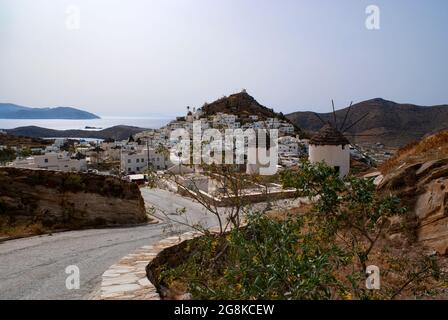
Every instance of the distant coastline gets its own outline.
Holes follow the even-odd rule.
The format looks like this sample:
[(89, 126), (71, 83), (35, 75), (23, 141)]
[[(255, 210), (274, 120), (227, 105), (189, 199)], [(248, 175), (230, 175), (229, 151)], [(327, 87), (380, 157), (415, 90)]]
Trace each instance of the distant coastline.
[(0, 129), (13, 129), (21, 127), (35, 126), (55, 130), (98, 130), (96, 129), (86, 129), (86, 127), (92, 127), (105, 129), (120, 125), (144, 128), (159, 128), (167, 124), (169, 121), (174, 120), (174, 117), (156, 115), (158, 116), (136, 117), (119, 117), (103, 116), (99, 119), (78, 119), (74, 120), (60, 119), (0, 119)]
[(21, 136), (35, 138), (72, 138), (76, 137), (78, 139), (105, 139), (124, 140), (137, 133), (147, 130), (146, 128), (135, 127), (131, 126), (119, 125), (100, 130), (56, 130), (35, 126), (28, 126), (5, 130), (7, 134), (15, 136)]
[(9, 103), (0, 103), (0, 119), (99, 119), (100, 117), (95, 114), (86, 111), (71, 107), (35, 108), (27, 107)]

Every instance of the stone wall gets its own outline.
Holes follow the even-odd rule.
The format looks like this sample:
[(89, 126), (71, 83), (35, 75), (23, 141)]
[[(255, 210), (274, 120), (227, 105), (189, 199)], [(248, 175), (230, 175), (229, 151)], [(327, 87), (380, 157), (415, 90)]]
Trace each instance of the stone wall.
[(41, 222), (44, 227), (50, 229), (68, 228), (73, 229), (86, 227), (141, 223), (147, 220), (144, 202), (137, 185), (128, 182), (115, 177), (80, 173), (67, 173), (54, 171), (11, 168), (0, 168), (0, 217), (12, 224)]
[(189, 189), (179, 186), (177, 192), (181, 195), (187, 197), (197, 197), (201, 199), (219, 207), (226, 207), (236, 205), (234, 204), (238, 202), (242, 202), (245, 204), (253, 204), (268, 201), (274, 201), (284, 199), (288, 199), (296, 197), (297, 194), (295, 190), (272, 191), (268, 193), (264, 192), (244, 194), (239, 197), (239, 200), (234, 197), (215, 197), (201, 190), (199, 195), (195, 192)]

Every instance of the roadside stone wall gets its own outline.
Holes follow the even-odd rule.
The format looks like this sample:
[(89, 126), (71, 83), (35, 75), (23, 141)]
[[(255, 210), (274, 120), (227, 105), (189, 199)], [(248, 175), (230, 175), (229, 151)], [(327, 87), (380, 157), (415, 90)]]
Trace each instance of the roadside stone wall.
[(128, 182), (115, 177), (80, 173), (68, 173), (53, 171), (12, 168), (2, 167), (0, 171), (0, 217), (12, 224), (23, 223), (34, 223), (39, 222), (49, 229), (67, 228), (72, 229), (85, 227), (143, 223), (147, 221), (147, 217), (144, 202), (137, 185)]
[[(144, 246), (129, 254), (113, 265), (103, 273), (101, 286), (98, 291), (93, 293), (90, 299), (97, 300), (161, 300), (159, 290), (152, 282), (156, 283), (155, 279), (152, 279), (151, 272), (149, 267), (155, 259), (164, 254), (165, 250), (174, 250), (187, 241), (203, 235), (201, 232), (191, 231), (176, 236), (172, 236), (157, 242), (151, 245)], [(210, 232), (216, 232), (218, 228), (211, 228)]]

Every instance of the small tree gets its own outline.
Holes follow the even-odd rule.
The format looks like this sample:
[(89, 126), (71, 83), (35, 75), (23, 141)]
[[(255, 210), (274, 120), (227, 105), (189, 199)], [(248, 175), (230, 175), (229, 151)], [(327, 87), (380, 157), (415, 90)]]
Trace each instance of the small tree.
[[(384, 196), (377, 193), (372, 179), (367, 179), (350, 176), (343, 178), (334, 170), (323, 163), (313, 164), (305, 161), (301, 168), (295, 171), (288, 170), (282, 173), (281, 178), (284, 186), (296, 188), (298, 196), (308, 197), (313, 202), (313, 209), (307, 216), (307, 227), (310, 232), (321, 235), (317, 237), (330, 244), (336, 243), (357, 260), (353, 265), (359, 267), (349, 276), (355, 297), (362, 298), (368, 297), (373, 292), (367, 292), (363, 287), (366, 276), (367, 263), (373, 251), (380, 239), (386, 239), (391, 224), (389, 219), (394, 216), (400, 216), (406, 213), (406, 209), (400, 205), (400, 199), (391, 195)], [(394, 289), (389, 297), (395, 297), (414, 281), (421, 280), (435, 275), (439, 272), (434, 268), (434, 261), (428, 261), (427, 257), (422, 257), (415, 267), (416, 269), (404, 276), (404, 284)], [(411, 269), (410, 263), (406, 268)]]
[[(251, 204), (243, 196), (243, 190), (249, 182), (250, 177), (244, 174), (239, 172), (237, 166), (227, 165), (213, 165), (204, 165), (195, 168), (200, 170), (202, 176), (207, 178), (213, 181), (219, 194), (210, 194), (202, 190), (194, 176), (187, 176), (183, 174), (168, 173), (162, 178), (167, 181), (174, 184), (181, 192), (200, 204), (211, 214), (215, 216), (221, 233), (227, 232), (230, 228), (240, 228), (243, 216), (247, 211), (247, 207)], [(197, 226), (201, 231), (208, 232), (203, 227)]]
[(0, 164), (4, 164), (8, 162), (12, 161), (16, 159), (16, 151), (10, 148), (6, 148), (1, 150), (0, 151)]

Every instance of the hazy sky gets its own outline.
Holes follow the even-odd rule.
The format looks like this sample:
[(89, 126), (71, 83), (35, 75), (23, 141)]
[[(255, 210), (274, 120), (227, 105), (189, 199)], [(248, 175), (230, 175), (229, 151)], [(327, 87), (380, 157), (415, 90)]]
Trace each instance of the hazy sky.
[[(351, 100), (358, 101), (376, 97), (425, 105), (448, 103), (448, 0), (339, 0), (279, 1), (248, 0), (0, 0), (0, 101), (38, 107), (49, 106), (73, 106), (103, 115), (121, 115), (134, 116), (161, 113), (174, 114), (184, 112), (186, 105), (197, 107), (244, 88), (261, 103), (284, 113), (302, 110), (331, 111), (330, 99), (334, 98), (338, 107), (346, 106)], [(366, 7), (372, 3), (380, 8), (380, 30), (368, 30), (365, 25)], [(76, 8), (79, 9), (79, 29), (76, 29)]]

